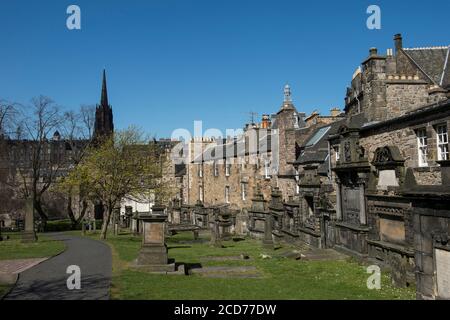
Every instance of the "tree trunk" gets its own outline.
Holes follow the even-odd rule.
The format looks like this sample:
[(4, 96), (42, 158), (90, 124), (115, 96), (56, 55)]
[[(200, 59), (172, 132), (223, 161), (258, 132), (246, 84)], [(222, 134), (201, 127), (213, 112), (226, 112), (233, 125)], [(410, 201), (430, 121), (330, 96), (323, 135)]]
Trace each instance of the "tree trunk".
[(112, 213), (112, 209), (108, 207), (107, 207), (105, 211), (106, 214), (106, 218), (105, 215), (103, 221), (102, 225), (101, 234), (101, 239), (105, 240), (106, 238), (108, 226), (109, 225)]
[(77, 219), (76, 219), (72, 209), (72, 196), (70, 195), (68, 195), (67, 204), (67, 213), (71, 221), (72, 229), (75, 229), (78, 222)]
[(79, 223), (84, 217), (86, 213), (88, 206), (88, 202), (86, 200), (82, 200), (82, 209), (80, 213), (80, 215), (77, 220), (76, 222)]
[(36, 211), (39, 215), (41, 219), (41, 227), (42, 231), (45, 230), (48, 219), (48, 218), (43, 209), (41, 204), (41, 200), (39, 197), (35, 197), (34, 200), (34, 206)]

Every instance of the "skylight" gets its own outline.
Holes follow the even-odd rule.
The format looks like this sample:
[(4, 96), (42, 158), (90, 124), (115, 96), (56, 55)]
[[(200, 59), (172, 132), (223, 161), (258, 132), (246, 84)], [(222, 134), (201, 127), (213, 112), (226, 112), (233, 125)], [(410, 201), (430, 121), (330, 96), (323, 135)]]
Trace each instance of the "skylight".
[(322, 139), (323, 136), (327, 133), (330, 128), (330, 126), (326, 126), (328, 127), (323, 127), (318, 130), (313, 136), (313, 137), (309, 139), (305, 146), (305, 147), (309, 147), (313, 146)]

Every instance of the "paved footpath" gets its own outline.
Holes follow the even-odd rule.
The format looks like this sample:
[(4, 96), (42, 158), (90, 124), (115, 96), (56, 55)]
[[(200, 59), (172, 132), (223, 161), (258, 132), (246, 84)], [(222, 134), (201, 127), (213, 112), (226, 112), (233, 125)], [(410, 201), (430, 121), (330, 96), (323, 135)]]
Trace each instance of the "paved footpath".
[[(88, 300), (109, 299), (109, 292), (112, 269), (112, 260), (110, 248), (102, 242), (86, 238), (58, 233), (49, 235), (56, 239), (64, 241), (67, 247), (64, 252), (29, 269), (21, 273), (15, 286), (11, 291), (4, 299), (7, 300)], [(81, 271), (81, 289), (77, 290), (69, 290), (67, 286), (67, 279), (72, 275), (67, 273), (67, 267), (73, 265), (79, 266)]]

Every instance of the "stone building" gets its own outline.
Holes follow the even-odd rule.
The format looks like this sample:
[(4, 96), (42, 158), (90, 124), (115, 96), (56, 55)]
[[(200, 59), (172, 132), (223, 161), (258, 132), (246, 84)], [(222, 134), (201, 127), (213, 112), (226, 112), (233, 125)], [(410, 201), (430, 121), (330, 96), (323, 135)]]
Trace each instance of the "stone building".
[[(435, 258), (435, 253), (445, 247), (440, 240), (431, 241), (429, 232), (435, 226), (441, 240), (448, 233), (449, 220), (445, 210), (439, 209), (444, 202), (420, 201), (421, 190), (428, 190), (430, 198), (437, 197), (441, 199), (438, 191), (440, 187), (430, 187), (448, 182), (442, 180), (443, 164), (448, 158), (448, 144), (450, 71), (448, 65), (449, 47), (403, 48), (401, 34), (394, 37), (395, 52), (388, 50), (387, 55), (379, 55), (376, 48), (371, 48), (369, 56), (353, 76), (351, 87), (347, 89), (345, 110), (347, 118), (336, 134), (330, 135), (331, 157), (335, 159), (332, 170), (335, 174), (336, 192), (336, 247), (356, 256), (373, 260), (392, 269), (394, 282), (406, 286), (417, 279), (418, 295), (425, 297), (444, 297), (435, 286), (436, 271), (431, 262)], [(427, 216), (436, 215), (436, 220), (425, 221)], [(440, 262), (449, 268), (450, 259)], [(438, 245), (440, 249), (432, 250), (431, 245)], [(447, 255), (440, 253), (441, 260)]]
[[(450, 188), (448, 130), (450, 123), (450, 86), (449, 47), (404, 48), (401, 34), (394, 37), (394, 50), (388, 49), (386, 55), (380, 55), (375, 47), (369, 50), (369, 55), (355, 72), (346, 93), (344, 115), (333, 109), (331, 117), (323, 117), (314, 112), (309, 117), (297, 112), (290, 99), (290, 89), (285, 87), (285, 99), (279, 112), (271, 118), (271, 125), (264, 124), (248, 127), (243, 136), (219, 141), (200, 141), (202, 151), (198, 161), (186, 164), (188, 197), (186, 203), (193, 205), (198, 201), (197, 212), (204, 212), (209, 205), (225, 203), (246, 213), (242, 216), (251, 235), (261, 238), (267, 228), (266, 219), (270, 218), (273, 240), (295, 242), (319, 248), (334, 248), (361, 259), (390, 269), (394, 283), (403, 286), (417, 283), (417, 298), (437, 299), (450, 297), (450, 251), (449, 247), (450, 219)], [(266, 136), (278, 142), (262, 152), (257, 148), (249, 149), (246, 138), (250, 135), (255, 135), (260, 146), (261, 138)], [(244, 150), (241, 154), (229, 151)], [(261, 127), (268, 131), (262, 134)]]
[[(31, 140), (19, 140), (4, 136), (0, 136), (0, 197), (4, 197), (3, 206), (0, 212), (4, 227), (14, 227), (17, 220), (21, 220), (24, 212), (24, 200), (26, 190), (24, 190), (23, 179), (29, 180), (32, 170), (33, 156), (37, 143)], [(66, 175), (84, 149), (89, 144), (90, 140), (62, 138), (59, 132), (55, 131), (52, 137), (46, 138), (41, 147), (43, 148), (40, 164), (41, 177), (39, 183), (41, 187), (54, 182), (59, 177)], [(66, 218), (69, 206), (76, 217), (80, 212), (81, 206), (76, 195), (71, 198), (64, 194), (51, 190), (46, 190), (39, 196), (41, 201), (35, 205), (35, 209), (43, 211), (51, 219)], [(108, 102), (106, 79), (106, 73), (104, 70), (100, 103), (96, 108), (94, 131), (93, 135), (96, 140), (103, 136), (112, 134), (114, 129), (113, 122), (112, 109)], [(70, 198), (71, 205), (67, 205)]]
[[(225, 139), (209, 138), (196, 138), (189, 142), (185, 149), (190, 158), (181, 165), (178, 176), (183, 186), (180, 196), (183, 200), (183, 206), (177, 212), (183, 211), (190, 212), (196, 211), (201, 212), (199, 205), (206, 211), (211, 207), (225, 205), (231, 210), (240, 213), (234, 217), (234, 230), (244, 234), (248, 232), (255, 236), (262, 236), (265, 216), (258, 214), (258, 210), (252, 210), (255, 200), (265, 203), (272, 198), (275, 189), (281, 201), (288, 201), (298, 194), (299, 190), (297, 184), (299, 177), (295, 163), (301, 146), (315, 129), (343, 118), (337, 107), (332, 110), (332, 114), (328, 116), (322, 116), (316, 112), (305, 122), (305, 113), (299, 113), (292, 102), (290, 87), (286, 86), (284, 90), (284, 100), (278, 112), (270, 116), (264, 114), (260, 123), (247, 124), (242, 135)], [(200, 218), (204, 222), (200, 214), (194, 214)]]
[(184, 176), (183, 190), (180, 192), (185, 204), (194, 205), (199, 201), (206, 205), (227, 204), (236, 209), (250, 208), (256, 185), (259, 185), (264, 198), (269, 199), (273, 188), (277, 187), (281, 192), (282, 198), (286, 200), (295, 195), (298, 176), (293, 164), (295, 160), (299, 146), (313, 129), (341, 118), (340, 112), (335, 113), (331, 116), (325, 117), (315, 114), (316, 121), (305, 124), (305, 114), (298, 112), (292, 102), (290, 89), (287, 85), (284, 89), (284, 101), (279, 111), (272, 116), (264, 115), (261, 122), (257, 124), (253, 123), (245, 126), (243, 135), (223, 139), (211, 138), (193, 138), (186, 148), (191, 160), (185, 160), (187, 164), (179, 165), (178, 176)]

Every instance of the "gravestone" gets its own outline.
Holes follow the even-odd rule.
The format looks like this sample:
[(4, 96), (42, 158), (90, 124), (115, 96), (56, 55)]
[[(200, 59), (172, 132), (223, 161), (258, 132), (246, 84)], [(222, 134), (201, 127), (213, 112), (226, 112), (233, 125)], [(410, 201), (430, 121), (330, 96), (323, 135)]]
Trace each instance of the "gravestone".
[(34, 221), (34, 209), (33, 200), (31, 199), (27, 199), (26, 201), (25, 208), (26, 212), (25, 213), (25, 229), (23, 233), (22, 234), (22, 242), (33, 242), (37, 241), (37, 238), (35, 230)]
[(220, 221), (219, 214), (219, 209), (214, 207), (213, 212), (213, 220), (210, 224), (211, 232), (211, 245), (215, 247), (222, 247), (222, 244), (220, 238), (220, 230), (219, 225)]
[(269, 213), (266, 214), (265, 223), (264, 233), (263, 246), (266, 248), (273, 249), (274, 247), (274, 245), (272, 233), (272, 215)]
[(168, 255), (168, 250), (165, 241), (167, 217), (164, 213), (164, 207), (160, 206), (154, 206), (152, 209), (152, 213), (140, 213), (138, 219), (141, 221), (143, 228), (142, 246), (136, 261), (137, 266), (145, 267), (147, 270), (155, 272), (171, 271), (175, 271), (175, 263), (169, 264)]
[(140, 234), (140, 223), (141, 225), (139, 218), (139, 214), (137, 211), (132, 217), (132, 227), (133, 235), (137, 236), (138, 235)]
[(450, 299), (450, 251), (439, 249), (435, 249), (436, 265), (437, 289), (439, 298), (444, 299)]

